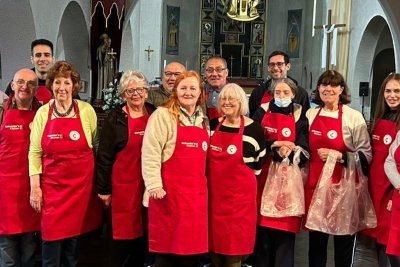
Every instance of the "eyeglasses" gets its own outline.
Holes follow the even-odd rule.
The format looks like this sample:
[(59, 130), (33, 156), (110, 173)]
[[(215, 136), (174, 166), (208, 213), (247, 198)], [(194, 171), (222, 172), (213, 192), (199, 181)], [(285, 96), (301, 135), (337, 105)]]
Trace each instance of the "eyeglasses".
[(169, 78), (173, 76), (177, 77), (181, 75), (181, 72), (173, 72), (167, 71), (163, 73), (165, 74), (164, 75)]
[(215, 68), (209, 67), (210, 68), (205, 69), (206, 72), (210, 74), (212, 74), (215, 70), (215, 72), (220, 73), (227, 69), (228, 68), (223, 68), (219, 67)]
[(139, 94), (139, 95), (143, 94), (146, 89), (147, 91), (147, 88), (139, 87), (135, 89), (127, 89), (124, 91), (126, 95), (130, 97), (131, 96), (135, 93)]
[(228, 97), (222, 97), (219, 99), (221, 102), (225, 102), (234, 103), (232, 102), (238, 101), (238, 99), (230, 96)]
[(272, 68), (276, 66), (280, 68), (281, 67), (285, 65), (287, 63), (283, 62), (270, 62), (272, 63), (268, 63), (268, 65), (271, 69)]
[(37, 86), (37, 83), (34, 81), (26, 81), (22, 79), (16, 81), (14, 82), (18, 85), (16, 86), (23, 87), (25, 85), (29, 88), (33, 88)]

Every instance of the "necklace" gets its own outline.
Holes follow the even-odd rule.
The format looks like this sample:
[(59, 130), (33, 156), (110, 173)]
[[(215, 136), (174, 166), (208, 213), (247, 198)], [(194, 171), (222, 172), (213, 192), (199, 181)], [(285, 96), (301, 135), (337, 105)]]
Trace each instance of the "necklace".
[(73, 109), (73, 103), (71, 103), (70, 107), (68, 109), (65, 113), (60, 113), (57, 109), (56, 102), (54, 102), (54, 106), (53, 113), (56, 117), (61, 117), (61, 118), (69, 116)]

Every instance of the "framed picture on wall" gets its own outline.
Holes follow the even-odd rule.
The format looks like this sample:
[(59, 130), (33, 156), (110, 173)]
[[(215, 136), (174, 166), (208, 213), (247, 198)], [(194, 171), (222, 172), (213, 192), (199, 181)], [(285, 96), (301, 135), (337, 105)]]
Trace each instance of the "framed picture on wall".
[(203, 1), (202, 4), (203, 9), (214, 9), (215, 5), (215, 0), (201, 0)]
[(239, 41), (239, 36), (238, 34), (234, 34), (228, 33), (226, 34), (225, 35), (225, 42), (228, 43), (238, 43)]
[(251, 56), (250, 59), (250, 67), (249, 65), (250, 73), (250, 77), (255, 78), (260, 78), (262, 77), (263, 65), (263, 59), (260, 55), (260, 57), (256, 56)]
[(213, 42), (214, 30), (214, 22), (212, 21), (203, 21), (202, 24), (201, 38), (201, 42), (207, 43), (211, 43)]
[(252, 25), (252, 44), (258, 45), (262, 45), (264, 42), (264, 24), (262, 23), (253, 22)]
[(244, 33), (244, 26), (243, 21), (239, 21), (233, 20), (229, 18), (224, 18), (222, 22), (222, 27), (221, 32), (224, 33)]
[(298, 9), (296, 10), (288, 10), (287, 29), (286, 37), (287, 39), (287, 54), (292, 58), (299, 58), (301, 35), (302, 13), (302, 9)]

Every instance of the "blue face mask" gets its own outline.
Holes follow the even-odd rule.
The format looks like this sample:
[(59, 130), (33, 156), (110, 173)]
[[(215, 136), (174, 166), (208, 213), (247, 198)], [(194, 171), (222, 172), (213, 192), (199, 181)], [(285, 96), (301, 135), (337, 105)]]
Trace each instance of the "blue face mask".
[(287, 98), (281, 98), (283, 99), (277, 98), (273, 99), (275, 100), (275, 105), (279, 107), (287, 107), (291, 104), (292, 100), (290, 97), (285, 97)]

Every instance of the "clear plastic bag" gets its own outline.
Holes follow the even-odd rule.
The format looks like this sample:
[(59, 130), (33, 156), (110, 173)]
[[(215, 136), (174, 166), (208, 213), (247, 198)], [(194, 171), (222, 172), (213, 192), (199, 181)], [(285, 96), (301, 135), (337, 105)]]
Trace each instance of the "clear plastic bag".
[(308, 154), (307, 152), (296, 146), (296, 151), (294, 157), (294, 163), (290, 164), (289, 159), (285, 158), (282, 162), (276, 162), (272, 161), (269, 168), (268, 175), (264, 188), (262, 196), (261, 208), (260, 211), (263, 216), (272, 217), (277, 217), (300, 216), (304, 213), (305, 204), (304, 203), (304, 190), (302, 174), (300, 168), (298, 167), (299, 157), (301, 152)]
[[(337, 152), (330, 152), (322, 172), (310, 205), (305, 226), (309, 229), (336, 235), (351, 235), (362, 229), (376, 227), (376, 218), (371, 199), (368, 190), (366, 177), (362, 173), (357, 153), (349, 153), (348, 164), (347, 168), (343, 168), (342, 177), (339, 183), (332, 183), (331, 179), (338, 155)], [(355, 181), (358, 176), (358, 182)]]

